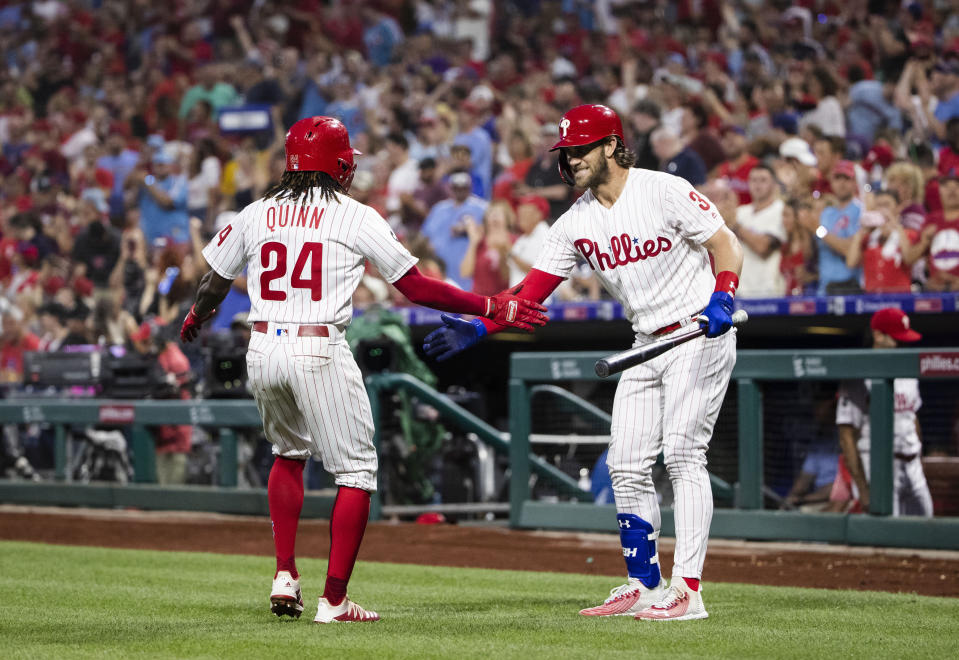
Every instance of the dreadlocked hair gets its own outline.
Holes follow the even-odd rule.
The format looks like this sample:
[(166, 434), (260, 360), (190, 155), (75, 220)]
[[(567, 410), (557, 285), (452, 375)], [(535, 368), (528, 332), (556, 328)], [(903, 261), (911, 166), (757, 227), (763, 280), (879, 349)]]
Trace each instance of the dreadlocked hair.
[(613, 155), (615, 161), (621, 168), (628, 169), (633, 167), (636, 161), (637, 157), (636, 153), (625, 146), (624, 142), (617, 137), (613, 136), (616, 141), (616, 146)]
[(314, 194), (317, 190), (322, 201), (336, 201), (336, 193), (346, 194), (341, 185), (327, 173), (319, 171), (285, 171), (279, 182), (270, 187), (264, 194), (264, 198), (274, 198), (278, 200), (298, 201), (305, 196), (307, 202), (312, 202)]

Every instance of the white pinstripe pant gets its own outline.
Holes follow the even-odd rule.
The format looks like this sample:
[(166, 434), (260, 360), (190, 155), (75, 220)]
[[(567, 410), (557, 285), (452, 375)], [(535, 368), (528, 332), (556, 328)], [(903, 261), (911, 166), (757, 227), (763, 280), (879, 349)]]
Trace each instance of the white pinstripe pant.
[(706, 452), (736, 359), (735, 329), (710, 340), (703, 337), (687, 342), (650, 361), (625, 371), (616, 390), (612, 418), (612, 437), (607, 459), (618, 512), (635, 514), (650, 523), (658, 533), (661, 526), (661, 514), (652, 479), (652, 467), (661, 451), (673, 487), (676, 540), (673, 576), (701, 578), (713, 508), (711, 487), (706, 465)]
[(334, 475), (336, 484), (370, 491), (376, 491), (377, 458), (373, 442), (374, 426), (368, 397), (360, 370), (342, 334), (331, 326), (332, 337), (296, 337), (297, 325), (270, 322), (266, 333), (252, 332), (247, 354), (248, 376), (268, 440), (273, 444), (273, 453), (287, 458), (304, 459), (318, 454), (326, 470)]

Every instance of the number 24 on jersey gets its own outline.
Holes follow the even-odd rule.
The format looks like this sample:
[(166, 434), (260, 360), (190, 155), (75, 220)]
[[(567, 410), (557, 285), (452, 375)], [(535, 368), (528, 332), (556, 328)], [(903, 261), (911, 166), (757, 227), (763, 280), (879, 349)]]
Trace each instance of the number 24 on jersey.
[[(302, 247), (293, 265), (290, 281), (291, 287), (311, 290), (311, 300), (315, 302), (322, 299), (322, 258), (323, 244), (316, 242), (305, 242)], [(260, 276), (260, 293), (263, 300), (282, 301), (286, 299), (286, 292), (270, 288), (274, 281), (285, 276), (287, 272), (287, 245), (272, 241), (263, 244), (260, 251), (261, 264), (264, 269)], [(271, 269), (270, 264), (275, 258), (275, 263)]]
[[(293, 265), (290, 281), (291, 287), (309, 290), (311, 294), (311, 300), (315, 302), (322, 300), (322, 262), (323, 244), (318, 242), (305, 242), (302, 247)], [(261, 297), (265, 300), (276, 301), (285, 301), (287, 296), (285, 291), (271, 288), (272, 282), (287, 275), (288, 251), (284, 243), (271, 241), (263, 244), (260, 250), (260, 264), (264, 270), (260, 276)], [(232, 225), (228, 225), (218, 233), (218, 246), (222, 244), (232, 231)], [(272, 268), (270, 265), (276, 257)]]

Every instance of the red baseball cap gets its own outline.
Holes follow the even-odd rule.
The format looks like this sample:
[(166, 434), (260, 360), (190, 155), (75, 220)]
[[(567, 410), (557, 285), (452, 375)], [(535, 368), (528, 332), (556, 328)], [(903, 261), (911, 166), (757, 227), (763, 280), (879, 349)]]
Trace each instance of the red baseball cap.
[(542, 214), (544, 218), (548, 218), (550, 214), (550, 209), (549, 202), (544, 197), (537, 195), (530, 194), (520, 197), (517, 201), (517, 207), (524, 205), (532, 205), (538, 208)]
[(884, 169), (891, 165), (895, 158), (893, 151), (887, 144), (875, 144), (869, 151), (863, 161), (863, 168), (870, 172), (877, 163)]
[(871, 319), (870, 327), (888, 335), (898, 342), (914, 342), (918, 341), (922, 338), (921, 334), (911, 329), (909, 318), (901, 309), (895, 308), (883, 308), (874, 313)]
[(852, 179), (856, 178), (855, 166), (854, 163), (848, 160), (840, 160), (835, 166), (831, 175), (841, 175), (846, 176)]

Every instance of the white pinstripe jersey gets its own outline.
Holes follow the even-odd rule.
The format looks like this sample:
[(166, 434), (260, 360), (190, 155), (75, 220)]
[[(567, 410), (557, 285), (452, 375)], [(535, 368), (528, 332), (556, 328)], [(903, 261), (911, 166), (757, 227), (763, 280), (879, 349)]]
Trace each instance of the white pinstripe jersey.
[(337, 201), (325, 202), (316, 193), (313, 203), (260, 199), (243, 209), (231, 223), (217, 234), (203, 250), (203, 254), (212, 269), (223, 278), (234, 279), (248, 266), (248, 293), (252, 303), (248, 321), (269, 321), (286, 323), (348, 325), (352, 317), (351, 298), (364, 273), (364, 259), (369, 259), (388, 282), (395, 282), (418, 261), (397, 239), (386, 222), (375, 210), (344, 195), (337, 195)]
[[(918, 380), (911, 378), (898, 378), (893, 381), (894, 399), (894, 452), (905, 454), (921, 453), (921, 442), (916, 425), (917, 413), (922, 404)], [(836, 424), (847, 424), (859, 429), (860, 435), (857, 441), (857, 447), (860, 452), (869, 452), (871, 447), (869, 405), (870, 382), (861, 380), (841, 381), (838, 391)]]
[(608, 210), (588, 190), (551, 227), (545, 248), (536, 261), (534, 268), (567, 278), (579, 258), (584, 258), (607, 291), (620, 303), (635, 332), (646, 334), (702, 311), (708, 302), (716, 282), (704, 244), (724, 223), (714, 205), (682, 178), (664, 173), (632, 168), (621, 195)]

